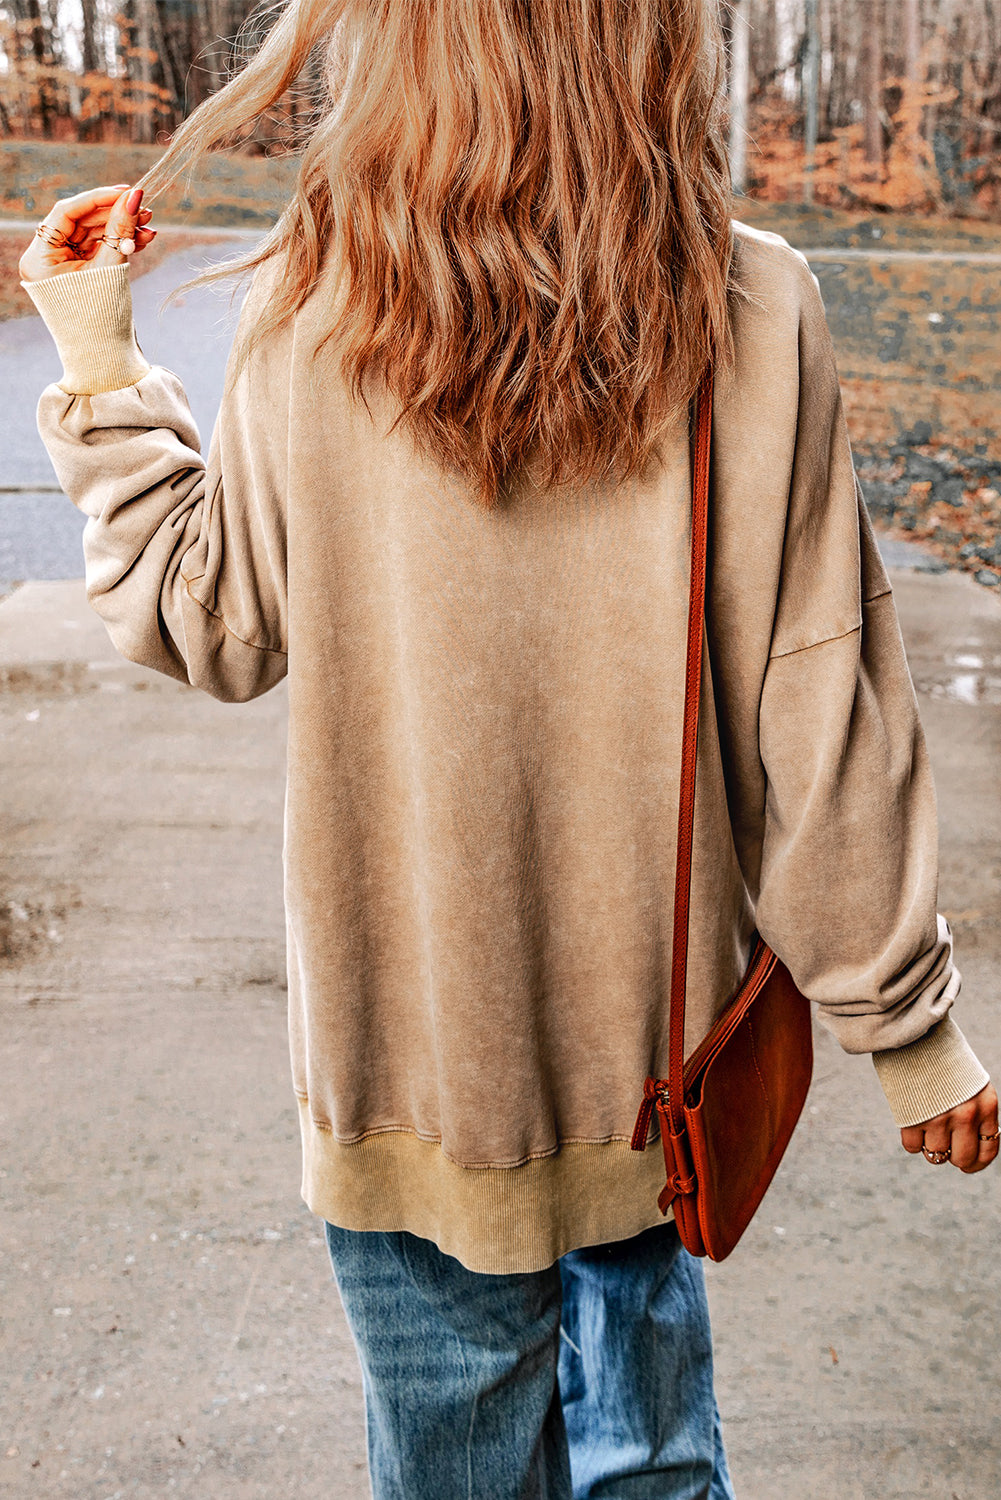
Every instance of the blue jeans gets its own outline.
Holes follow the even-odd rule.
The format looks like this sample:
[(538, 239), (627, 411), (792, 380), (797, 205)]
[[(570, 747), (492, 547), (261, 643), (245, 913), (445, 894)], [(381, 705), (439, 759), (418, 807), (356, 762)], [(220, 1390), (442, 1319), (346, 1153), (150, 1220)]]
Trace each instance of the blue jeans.
[(496, 1276), (471, 1271), (427, 1241), (405, 1232), (360, 1232), (325, 1226), (331, 1263), (363, 1369), (369, 1466), (375, 1500), (730, 1500), (733, 1496), (713, 1387), (711, 1339), (702, 1265), (682, 1248), (672, 1222), (623, 1241), (570, 1252), (545, 1271)]

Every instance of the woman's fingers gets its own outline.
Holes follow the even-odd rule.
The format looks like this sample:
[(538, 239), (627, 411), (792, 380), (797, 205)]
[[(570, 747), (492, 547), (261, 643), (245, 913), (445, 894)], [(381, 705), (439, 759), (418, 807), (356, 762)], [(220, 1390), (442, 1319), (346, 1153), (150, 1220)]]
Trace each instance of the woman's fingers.
[(40, 228), (20, 259), (19, 272), (22, 280), (29, 281), (90, 266), (122, 263), (128, 254), (146, 248), (156, 233), (148, 227), (151, 211), (141, 207), (142, 189), (131, 189), (127, 183), (85, 191), (57, 202), (41, 222)]
[(926, 1160), (933, 1165), (942, 1165), (950, 1159), (952, 1146), (952, 1117), (950, 1112), (926, 1124), (921, 1148)]
[(57, 201), (42, 220), (70, 238), (74, 238), (74, 230), (84, 215), (107, 213), (118, 197), (129, 188), (129, 184), (119, 184), (85, 191)]
[(978, 1171), (989, 1165), (998, 1156), (1001, 1143), (1001, 1132), (999, 1126), (997, 1093), (989, 1086), (978, 1098), (982, 1103), (977, 1132), (978, 1140), (978, 1153), (976, 1165), (967, 1170)]
[[(973, 1169), (978, 1159), (979, 1151), (978, 1128), (980, 1115), (974, 1101), (969, 1101), (950, 1112), (951, 1132), (949, 1144), (951, 1163), (961, 1170), (966, 1171)], [(926, 1149), (933, 1149), (928, 1142), (928, 1136), (926, 1131)]]
[[(104, 248), (103, 227), (96, 229), (84, 240), (79, 242), (85, 263), (92, 266), (118, 263), (125, 258), (122, 252), (118, 251), (116, 257), (98, 258), (99, 252)], [(141, 227), (133, 233), (134, 250), (130, 254), (137, 254), (150, 243), (157, 231)]]
[(136, 247), (133, 255), (138, 255), (151, 243), (157, 232), (158, 231), (141, 227), (136, 232), (135, 241)]
[(921, 1124), (901, 1129), (901, 1139), (904, 1149), (913, 1154), (922, 1153), (926, 1161), (933, 1165), (952, 1164), (965, 1173), (980, 1172), (995, 1159), (999, 1152), (998, 1097), (992, 1085), (988, 1085), (972, 1099)]
[(999, 1153), (999, 1147), (996, 1132), (991, 1136), (980, 1135), (979, 1144), (979, 1151), (976, 1165), (968, 1170), (973, 1171), (979, 1171), (988, 1166), (995, 1160)]
[[(80, 215), (76, 222), (79, 228), (92, 228), (98, 225), (102, 231), (107, 220), (109, 211), (108, 205), (101, 207)], [(139, 217), (142, 222), (147, 222), (151, 216), (152, 211), (144, 206), (140, 211)]]
[(142, 196), (142, 189), (136, 188), (120, 195), (112, 204), (104, 230), (91, 263), (96, 266), (119, 264), (136, 250), (137, 243), (136, 236), (138, 227)]

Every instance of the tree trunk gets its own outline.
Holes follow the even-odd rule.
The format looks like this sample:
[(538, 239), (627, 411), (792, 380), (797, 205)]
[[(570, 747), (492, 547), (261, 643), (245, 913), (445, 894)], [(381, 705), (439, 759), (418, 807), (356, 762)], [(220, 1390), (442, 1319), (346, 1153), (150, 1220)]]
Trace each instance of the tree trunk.
[(814, 200), (814, 179), (818, 133), (820, 64), (820, 45), (817, 0), (805, 0), (805, 44), (803, 60), (803, 87), (805, 120), (804, 129), (804, 168), (803, 201), (810, 206)]
[(227, 80), (229, 56), (229, 46), (226, 35), (227, 31), (228, 9), (224, 0), (208, 0), (207, 9), (208, 36), (204, 64), (210, 74), (209, 83), (209, 92), (214, 93), (223, 87)]
[(903, 28), (904, 74), (909, 83), (917, 87), (923, 83), (921, 61), (921, 11), (920, 0), (902, 0), (903, 8)]
[(135, 0), (136, 27), (135, 43), (138, 53), (136, 61), (136, 80), (138, 87), (135, 93), (137, 108), (134, 118), (134, 140), (140, 143), (150, 143), (153, 138), (152, 39), (150, 11), (152, 0)]
[(825, 125), (826, 131), (832, 131), (848, 123), (848, 110), (851, 97), (849, 80), (852, 58), (849, 43), (850, 28), (846, 21), (844, 4), (836, 3), (829, 6), (829, 42), (831, 57), (830, 79), (826, 96)]
[(747, 184), (747, 127), (750, 86), (750, 25), (748, 13), (750, 0), (735, 0), (732, 6), (731, 22), (732, 34), (729, 87), (730, 113), (729, 155), (731, 179), (734, 191), (739, 194), (745, 193)]
[(177, 28), (171, 24), (171, 13), (174, 7), (170, 5), (170, 0), (155, 0), (156, 45), (162, 69), (164, 86), (172, 96), (172, 102), (167, 123), (169, 129), (174, 131), (184, 118), (183, 78), (187, 70), (189, 59), (179, 56)]
[(863, 73), (864, 145), (866, 163), (881, 168), (883, 161), (882, 94), (883, 60), (882, 0), (868, 0), (866, 21), (867, 25), (864, 47)]
[[(41, 70), (48, 60), (45, 34), (39, 0), (27, 0), (27, 15), (31, 25), (31, 46), (34, 59)], [(43, 137), (49, 140), (52, 136), (52, 125), (54, 113), (51, 102), (48, 82), (41, 76), (38, 83), (38, 95), (37, 106)]]
[(902, 37), (904, 72), (904, 123), (907, 134), (906, 147), (912, 159), (912, 170), (916, 179), (925, 176), (922, 149), (924, 78), (921, 25), (921, 0), (902, 0)]
[(750, 45), (750, 59), (751, 97), (755, 97), (759, 89), (772, 83), (779, 65), (775, 6), (772, 0), (747, 0), (751, 7), (748, 17), (751, 32)]
[[(99, 54), (98, 41), (98, 27), (97, 0), (81, 0), (82, 29), (81, 34), (82, 73), (93, 75), (104, 69), (103, 48)], [(89, 141), (95, 139), (100, 123), (96, 118), (77, 121), (77, 136), (80, 141)], [(86, 97), (85, 88), (81, 96)]]
[(84, 73), (97, 73), (100, 66), (97, 39), (97, 29), (98, 25), (96, 0), (81, 0), (82, 20), (82, 64)]

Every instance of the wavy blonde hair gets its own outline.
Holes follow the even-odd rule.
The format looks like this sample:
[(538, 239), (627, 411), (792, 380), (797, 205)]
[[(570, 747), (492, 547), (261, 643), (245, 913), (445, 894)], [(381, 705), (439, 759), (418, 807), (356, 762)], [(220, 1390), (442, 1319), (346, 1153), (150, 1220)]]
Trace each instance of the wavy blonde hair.
[(186, 285), (251, 271), (276, 256), (282, 269), (269, 305), (237, 349), (238, 366), (303, 304), (327, 255), (333, 258), (338, 310), (314, 351), (336, 335), (343, 376), (357, 398), (366, 369), (376, 370), (401, 406), (399, 416), (421, 453), (470, 481), (481, 504), (493, 506), (507, 477), (537, 458), (544, 488), (641, 474), (664, 434), (684, 413), (709, 360), (726, 366), (732, 358), (728, 299), (732, 244), (730, 188), (721, 117), (722, 46), (715, 0), (289, 0), (249, 62), (185, 121), (142, 183), (152, 198), (212, 148), (228, 143), (275, 104), (317, 55), (322, 59), (323, 94), (287, 208), (257, 250), (213, 267)]

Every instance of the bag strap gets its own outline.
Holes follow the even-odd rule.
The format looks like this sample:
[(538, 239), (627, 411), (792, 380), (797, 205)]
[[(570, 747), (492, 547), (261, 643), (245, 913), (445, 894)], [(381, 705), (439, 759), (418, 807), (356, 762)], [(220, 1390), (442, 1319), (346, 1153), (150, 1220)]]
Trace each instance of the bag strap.
[(670, 1000), (667, 1110), (673, 1135), (680, 1134), (684, 1128), (683, 1093), (684, 1035), (690, 896), (699, 711), (704, 633), (710, 462), (713, 397), (713, 370), (710, 364), (700, 383), (696, 399), (692, 492), (691, 563), (675, 887)]

